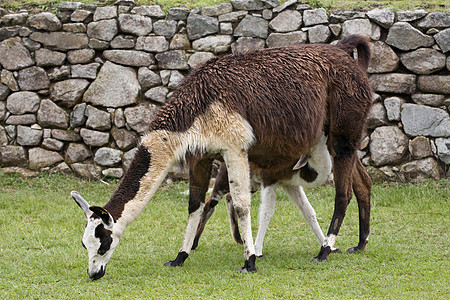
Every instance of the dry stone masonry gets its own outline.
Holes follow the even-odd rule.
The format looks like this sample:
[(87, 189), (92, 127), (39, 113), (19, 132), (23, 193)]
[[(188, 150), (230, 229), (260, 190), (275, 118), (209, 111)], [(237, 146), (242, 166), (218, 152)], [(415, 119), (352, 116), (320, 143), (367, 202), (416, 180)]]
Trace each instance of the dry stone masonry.
[(105, 177), (121, 178), (133, 155), (140, 136), (145, 133), (153, 116), (191, 69), (215, 56), (261, 48), (311, 43), (332, 43), (349, 34), (362, 34), (371, 38), (372, 58), (368, 70), (374, 93), (374, 104), (368, 119), (368, 128), (358, 153), (374, 178), (391, 181), (415, 182), (430, 178), (435, 180), (449, 176), (450, 152), (450, 14), (445, 12), (428, 12), (420, 10), (394, 12), (385, 8), (368, 11), (328, 11), (291, 0), (280, 5), (280, 0), (236, 0), (213, 7), (189, 9), (180, 7), (172, 8), (165, 12), (157, 5), (135, 6), (132, 0), (117, 2), (114, 6), (96, 7), (75, 2), (62, 2), (56, 14), (0, 11), (0, 167), (21, 167), (37, 171), (47, 170), (99, 179)]

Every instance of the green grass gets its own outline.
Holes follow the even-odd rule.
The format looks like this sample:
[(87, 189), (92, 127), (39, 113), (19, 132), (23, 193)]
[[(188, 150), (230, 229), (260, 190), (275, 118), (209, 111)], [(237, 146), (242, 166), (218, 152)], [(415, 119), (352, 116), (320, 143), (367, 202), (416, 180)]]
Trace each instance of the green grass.
[[(55, 175), (44, 175), (30, 180), (0, 172), (0, 297), (7, 299), (45, 299), (152, 298), (156, 299), (177, 298), (181, 299), (234, 298), (270, 299), (275, 298), (336, 298), (341, 299), (386, 298), (448, 299), (450, 295), (449, 218), (449, 205), (450, 185), (448, 181), (430, 182), (418, 185), (374, 186), (372, 204), (372, 232), (366, 253), (353, 254), (332, 254), (329, 261), (315, 264), (309, 262), (319, 249), (313, 234), (295, 207), (283, 193), (278, 193), (276, 211), (265, 240), (264, 259), (257, 261), (258, 272), (254, 274), (237, 274), (236, 270), (243, 266), (243, 248), (232, 240), (225, 206), (222, 202), (208, 224), (197, 251), (191, 254), (182, 268), (168, 268), (163, 266), (164, 262), (175, 258), (182, 241), (187, 215), (187, 185), (184, 181), (161, 187), (140, 217), (126, 229), (122, 241), (109, 263), (105, 277), (97, 281), (89, 281), (87, 274), (87, 254), (80, 242), (85, 226), (84, 215), (69, 195), (71, 190), (78, 190), (93, 205), (104, 205), (117, 185), (116, 181), (108, 185)], [(306, 191), (317, 213), (322, 229), (327, 230), (333, 209), (333, 189), (328, 186)], [(358, 228), (356, 201), (352, 201), (336, 245), (344, 250), (356, 244)], [(256, 194), (252, 207), (252, 215), (255, 225), (259, 201)]]

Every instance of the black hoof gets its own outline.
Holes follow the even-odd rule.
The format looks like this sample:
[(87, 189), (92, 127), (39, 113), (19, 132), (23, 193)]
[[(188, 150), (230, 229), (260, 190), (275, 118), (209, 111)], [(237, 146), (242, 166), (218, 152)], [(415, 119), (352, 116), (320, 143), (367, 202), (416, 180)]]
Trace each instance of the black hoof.
[(327, 246), (328, 247), (324, 247), (322, 246), (320, 251), (318, 255), (311, 260), (311, 262), (315, 263), (318, 262), (326, 261), (328, 259), (329, 255), (332, 251), (331, 252), (331, 247)]
[(363, 249), (361, 249), (358, 245), (357, 247), (353, 247), (348, 249), (347, 252), (347, 253), (351, 254), (361, 252), (365, 250)]
[(184, 261), (187, 259), (188, 255), (186, 252), (179, 252), (175, 260), (169, 261), (165, 263), (164, 262), (164, 266), (173, 267), (179, 267), (183, 266)]
[(255, 255), (251, 255), (248, 260), (245, 261), (244, 267), (238, 270), (237, 272), (240, 273), (244, 274), (249, 273), (253, 273), (257, 271), (255, 264), (256, 257)]
[(263, 259), (265, 257), (262, 255), (257, 256), (258, 259)]
[(179, 263), (174, 260), (173, 261), (169, 261), (165, 263), (164, 262), (164, 266), (169, 267), (180, 267), (184, 264), (183, 263)]

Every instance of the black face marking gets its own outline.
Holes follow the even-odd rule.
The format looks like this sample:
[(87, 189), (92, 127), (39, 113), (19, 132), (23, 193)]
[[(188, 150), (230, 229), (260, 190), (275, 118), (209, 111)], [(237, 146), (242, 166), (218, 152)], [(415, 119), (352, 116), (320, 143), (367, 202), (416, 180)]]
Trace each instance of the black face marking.
[(83, 248), (85, 248), (87, 251), (87, 249), (83, 241), (81, 241)]
[(299, 170), (300, 174), (300, 177), (306, 181), (307, 182), (312, 182), (316, 179), (318, 175), (317, 171), (313, 168), (311, 167), (309, 163), (306, 164), (306, 165)]
[(112, 243), (112, 236), (111, 238), (112, 233), (113, 232), (104, 228), (103, 224), (101, 224), (96, 227), (95, 232), (95, 237), (99, 239), (101, 244), (98, 250), (98, 255), (103, 255), (109, 250)]

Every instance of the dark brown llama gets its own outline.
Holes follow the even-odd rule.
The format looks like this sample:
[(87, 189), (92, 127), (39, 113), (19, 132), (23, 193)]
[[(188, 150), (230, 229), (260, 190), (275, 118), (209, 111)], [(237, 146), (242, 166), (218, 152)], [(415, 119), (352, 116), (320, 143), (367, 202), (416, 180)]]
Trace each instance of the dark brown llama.
[[(217, 158), (222, 159), (227, 165), (229, 186), (234, 208), (241, 224), (245, 263), (240, 272), (256, 272), (255, 252), (251, 230), (250, 209), (250, 163), (261, 170), (271, 169), (278, 180), (285, 164), (293, 165), (316, 144), (325, 128), (329, 129), (328, 143), (334, 166), (335, 190), (335, 210), (328, 233), (326, 246), (322, 246), (317, 260), (327, 259), (340, 228), (353, 190), (358, 200), (360, 216), (360, 242), (350, 251), (363, 250), (366, 244), (369, 231), (370, 203), (370, 179), (356, 156), (366, 117), (371, 104), (371, 91), (365, 71), (360, 65), (368, 65), (369, 47), (366, 39), (359, 36), (349, 36), (336, 45), (307, 45), (257, 50), (238, 55), (229, 55), (212, 59), (189, 74), (152, 121), (149, 132), (143, 137), (133, 161), (108, 203), (103, 207), (92, 207), (75, 191), (71, 195), (83, 210), (87, 219), (83, 242), (89, 254), (88, 274), (93, 279), (101, 278), (105, 273), (106, 266), (121, 237), (125, 227), (137, 217), (150, 200), (172, 166), (184, 160), (190, 164), (190, 182), (189, 215), (185, 238), (176, 260), (166, 263), (171, 266), (182, 265), (191, 249), (202, 212), (211, 172), (212, 161)], [(350, 55), (355, 47), (358, 51), (359, 65)]]

